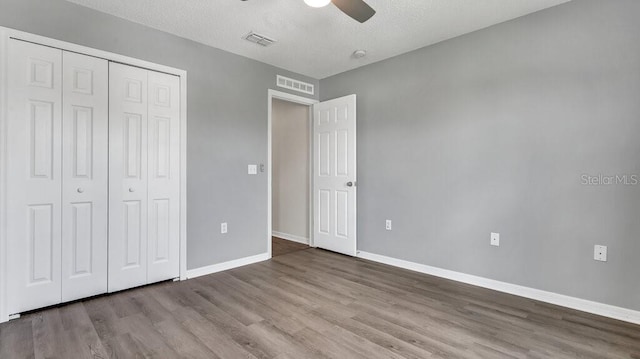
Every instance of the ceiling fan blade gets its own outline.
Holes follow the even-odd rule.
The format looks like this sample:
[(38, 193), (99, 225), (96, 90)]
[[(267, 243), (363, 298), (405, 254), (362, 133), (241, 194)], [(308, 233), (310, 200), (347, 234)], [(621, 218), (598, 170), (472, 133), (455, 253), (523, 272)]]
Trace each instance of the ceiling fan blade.
[(362, 0), (332, 0), (333, 4), (346, 14), (353, 18), (361, 23), (363, 23), (372, 17), (375, 13), (377, 12)]

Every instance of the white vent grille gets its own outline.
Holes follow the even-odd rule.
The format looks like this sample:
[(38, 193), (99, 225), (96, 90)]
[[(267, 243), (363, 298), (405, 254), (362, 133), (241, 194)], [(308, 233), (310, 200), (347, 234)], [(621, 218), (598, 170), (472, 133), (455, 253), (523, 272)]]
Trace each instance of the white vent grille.
[(244, 37), (244, 39), (250, 42), (266, 47), (271, 45), (277, 42), (277, 41), (266, 36), (259, 34), (255, 33), (252, 31)]
[(300, 92), (311, 95), (314, 95), (314, 85), (300, 81), (289, 78), (279, 75), (277, 75), (277, 86), (280, 87), (295, 91)]

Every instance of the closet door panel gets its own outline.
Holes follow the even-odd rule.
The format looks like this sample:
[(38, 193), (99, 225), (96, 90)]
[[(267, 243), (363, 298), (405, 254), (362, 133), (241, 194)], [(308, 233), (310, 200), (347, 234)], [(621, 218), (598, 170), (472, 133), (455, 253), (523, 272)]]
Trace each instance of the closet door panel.
[(7, 306), (9, 315), (59, 303), (61, 299), (61, 165), (61, 115), (62, 93), (61, 72), (62, 54), (59, 50), (10, 39), (8, 61), (8, 97), (7, 188), (7, 224), (8, 250), (7, 263), (8, 269), (7, 288), (9, 292)]
[(62, 122), (63, 142), (62, 170), (63, 178), (62, 201), (62, 301), (69, 301), (107, 292), (107, 247), (108, 139), (108, 61), (80, 54), (63, 52), (63, 118)]
[(108, 290), (111, 292), (142, 285), (147, 283), (147, 181), (147, 114), (147, 70), (114, 63), (110, 63), (109, 88), (109, 258), (109, 269)]
[(180, 169), (180, 103), (179, 98), (180, 86), (178, 77), (149, 71), (149, 78), (148, 172), (148, 216), (149, 229), (148, 234), (149, 245), (148, 252), (148, 282), (154, 282), (179, 277), (179, 254), (180, 212), (179, 203)]

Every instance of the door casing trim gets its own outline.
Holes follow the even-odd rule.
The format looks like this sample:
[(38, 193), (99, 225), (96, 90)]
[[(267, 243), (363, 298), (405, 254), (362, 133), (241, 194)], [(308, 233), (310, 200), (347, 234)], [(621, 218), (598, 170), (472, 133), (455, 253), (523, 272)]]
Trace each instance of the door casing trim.
[(317, 100), (295, 95), (271, 89), (268, 89), (268, 112), (267, 171), (267, 186), (268, 190), (267, 209), (267, 249), (268, 257), (272, 259), (272, 119), (272, 108), (273, 98), (307, 106), (309, 107), (309, 120), (311, 124), (308, 136), (310, 149), (309, 154), (309, 197), (309, 245), (314, 247), (313, 230), (314, 209), (313, 200), (313, 172), (314, 168), (313, 163), (313, 105), (320, 102)]

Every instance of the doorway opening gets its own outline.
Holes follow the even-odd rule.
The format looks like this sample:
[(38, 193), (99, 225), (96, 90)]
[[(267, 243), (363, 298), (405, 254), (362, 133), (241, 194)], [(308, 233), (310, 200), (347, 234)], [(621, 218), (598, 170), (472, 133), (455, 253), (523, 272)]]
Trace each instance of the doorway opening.
[(312, 161), (313, 138), (312, 133), (312, 106), (318, 101), (273, 90), (269, 90), (269, 111), (268, 167), (269, 173), (268, 226), (269, 230), (268, 243), (268, 250), (271, 256), (276, 256), (307, 249), (313, 246)]

